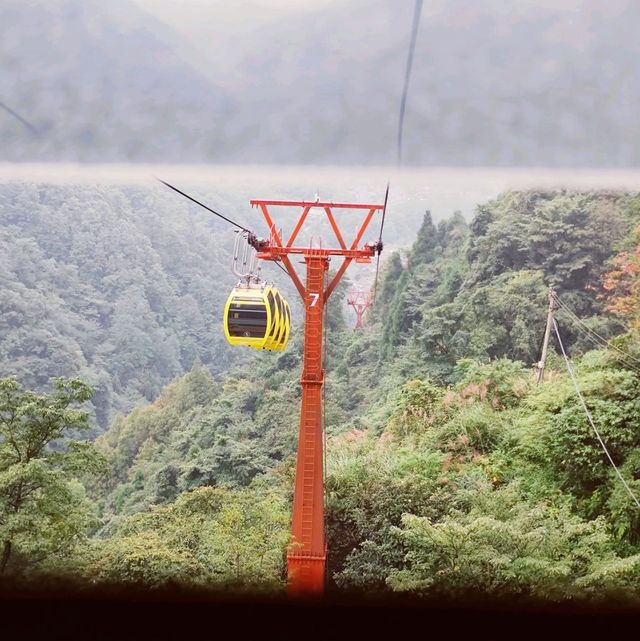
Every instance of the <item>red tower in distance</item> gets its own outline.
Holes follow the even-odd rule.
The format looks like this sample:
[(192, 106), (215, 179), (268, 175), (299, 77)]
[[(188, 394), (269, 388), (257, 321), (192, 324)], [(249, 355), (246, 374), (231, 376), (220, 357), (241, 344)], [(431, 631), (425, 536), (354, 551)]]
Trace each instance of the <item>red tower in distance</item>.
[[(326, 542), (324, 529), (323, 426), (322, 390), (324, 385), (323, 340), (324, 311), (327, 300), (351, 262), (370, 263), (373, 256), (382, 249), (379, 242), (359, 244), (375, 212), (383, 210), (383, 204), (367, 204), (291, 201), (251, 200), (251, 204), (260, 208), (270, 231), (270, 240), (251, 239), (260, 259), (280, 262), (289, 274), (304, 303), (305, 311), (303, 364), (301, 380), (302, 397), (292, 517), (292, 539), (287, 555), (289, 593), (294, 595), (307, 594), (323, 594), (325, 583)], [(326, 247), (295, 246), (295, 241), (309, 213), (314, 207), (324, 210), (335, 236), (336, 244)], [(359, 210), (364, 213), (364, 220), (349, 245), (345, 242), (333, 213), (335, 209)], [(301, 209), (301, 214), (288, 240), (276, 227), (269, 210), (274, 207), (295, 207)], [(325, 280), (331, 257), (341, 258), (341, 264), (328, 285)], [(296, 255), (303, 259), (307, 271), (304, 279), (299, 276), (291, 260)]]
[(347, 301), (348, 305), (352, 306), (356, 312), (357, 318), (354, 329), (363, 329), (364, 327), (363, 317), (365, 312), (372, 304), (372, 297), (370, 292), (365, 292), (364, 290), (356, 289), (352, 289), (348, 292)]

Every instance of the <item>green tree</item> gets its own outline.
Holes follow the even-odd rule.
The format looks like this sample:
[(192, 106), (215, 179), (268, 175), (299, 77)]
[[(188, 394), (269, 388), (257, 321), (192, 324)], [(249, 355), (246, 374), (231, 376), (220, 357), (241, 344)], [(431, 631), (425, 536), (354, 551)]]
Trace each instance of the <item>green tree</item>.
[[(402, 517), (402, 527), (392, 529), (406, 547), (405, 568), (390, 572), (388, 583), (394, 591), (409, 591), (423, 595), (456, 597), (532, 597), (556, 600), (585, 596), (584, 584), (594, 588), (606, 578), (605, 566), (618, 566), (622, 560), (617, 557), (603, 517), (588, 522), (571, 513), (567, 502), (530, 504), (514, 484), (495, 490), (489, 487), (474, 493), (472, 507), (468, 512), (452, 511), (439, 521), (407, 514)], [(619, 572), (622, 578), (630, 572), (637, 577), (638, 559), (627, 561), (627, 573)], [(640, 598), (637, 583), (629, 597)], [(610, 591), (614, 586), (609, 579), (606, 586)], [(619, 581), (618, 588), (626, 588), (625, 582)]]
[(438, 244), (438, 238), (437, 229), (432, 220), (431, 212), (428, 209), (425, 213), (422, 224), (418, 232), (416, 240), (412, 247), (409, 263), (409, 267), (412, 271), (417, 265), (432, 262), (435, 258), (435, 251)]
[(78, 379), (53, 379), (53, 393), (42, 395), (23, 390), (14, 379), (0, 379), (0, 540), (2, 547), (0, 562), (0, 575), (21, 575), (33, 570), (53, 555), (61, 557), (69, 554), (85, 540), (88, 530), (96, 516), (78, 477), (100, 468), (100, 460), (89, 443), (70, 439), (78, 433), (88, 429), (88, 413), (73, 406), (89, 401), (93, 389)]
[(436, 386), (430, 381), (413, 380), (407, 382), (400, 391), (389, 424), (389, 429), (391, 433), (401, 436), (405, 436), (423, 431), (435, 422), (437, 418), (442, 417), (442, 407), (441, 402), (443, 394), (441, 389)]
[(182, 494), (173, 504), (131, 516), (121, 521), (106, 539), (95, 541), (92, 550), (82, 561), (81, 573), (97, 582), (135, 584), (151, 588), (171, 584), (208, 586), (217, 589), (225, 588), (280, 589), (283, 585), (285, 548), (289, 538), (289, 514), (286, 500), (280, 493), (262, 488), (258, 484), (243, 490), (204, 487)]
[[(584, 501), (583, 506), (593, 513), (599, 513), (613, 486), (617, 485), (612, 469), (586, 417), (570, 380), (565, 378), (549, 381), (526, 399), (522, 405), (529, 415), (522, 419), (524, 424), (538, 424), (539, 438), (527, 445), (526, 450), (533, 460), (548, 468), (565, 489)], [(615, 463), (621, 467), (640, 445), (638, 426), (640, 422), (640, 409), (637, 398), (638, 376), (635, 372), (620, 368), (611, 362), (605, 351), (594, 351), (586, 354), (575, 366), (576, 375), (590, 413)]]

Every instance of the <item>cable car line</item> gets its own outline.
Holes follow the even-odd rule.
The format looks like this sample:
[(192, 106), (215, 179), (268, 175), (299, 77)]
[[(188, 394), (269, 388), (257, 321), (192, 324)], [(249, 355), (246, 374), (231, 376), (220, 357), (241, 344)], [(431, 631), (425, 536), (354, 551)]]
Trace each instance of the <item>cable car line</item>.
[[(405, 74), (403, 90), (400, 105), (396, 146), (396, 161), (398, 169), (401, 165), (402, 159), (403, 133), (406, 107), (409, 87), (413, 65), (413, 61), (418, 32), (423, 0), (416, 0), (414, 10), (413, 21)], [(382, 237), (385, 219), (390, 183), (388, 179), (385, 194), (384, 206), (382, 214), (380, 231), (378, 241), (376, 246), (377, 256), (375, 277), (373, 291), (373, 299), (375, 300), (379, 270), (380, 254), (383, 248)]]
[(373, 291), (373, 301), (375, 302), (376, 295), (380, 260), (380, 255), (383, 248), (382, 236), (386, 213), (387, 204), (390, 184), (388, 180), (385, 195), (384, 203), (381, 220), (381, 224), (378, 242), (376, 247), (377, 253), (376, 268)]
[(287, 270), (278, 262), (276, 261), (272, 261), (273, 265), (274, 264), (280, 269), (288, 276), (289, 276), (289, 274)]
[[(400, 105), (396, 151), (397, 166), (400, 167), (402, 158), (403, 131), (408, 93), (418, 32), (423, 0), (416, 0), (414, 10), (413, 20), (402, 95)], [(248, 233), (247, 239), (250, 245), (257, 249), (259, 248), (259, 242), (255, 234), (249, 229), (218, 212), (181, 190), (167, 182), (158, 178), (159, 182), (203, 208), (241, 230)], [(386, 214), (390, 184), (388, 179), (385, 194), (384, 205), (381, 218), (381, 224), (377, 242), (373, 248), (377, 254), (376, 268), (373, 291), (373, 298), (375, 302), (379, 271), (380, 257), (383, 247), (382, 238)], [(274, 261), (281, 270), (288, 274), (287, 270), (276, 261)], [(18, 115), (14, 114), (22, 120)]]
[(20, 122), (34, 135), (39, 136), (41, 131), (36, 127), (14, 110), (4, 103), (0, 101), (0, 108), (4, 109), (8, 113)]
[(415, 4), (411, 38), (405, 73), (404, 87), (401, 102), (398, 128), (397, 145), (397, 166), (401, 166), (404, 119), (409, 86), (412, 69), (415, 48), (423, 0), (416, 0)]
[(255, 235), (252, 231), (204, 204), (176, 187), (168, 183), (161, 179), (157, 178), (158, 181), (198, 205), (241, 230), (247, 232), (255, 239)]
[[(238, 260), (239, 237), (234, 250), (233, 271), (241, 278), (228, 297), (223, 316), (223, 325), (226, 338), (231, 345), (241, 345), (260, 350), (283, 350), (287, 344), (291, 328), (291, 314), (289, 305), (276, 288), (268, 284), (260, 277), (259, 272), (254, 273), (255, 263), (255, 253), (251, 260), (246, 273), (237, 272), (235, 266)], [(237, 228), (245, 238), (249, 246), (257, 250), (261, 247), (262, 241), (249, 229), (220, 213), (164, 180), (157, 178), (159, 182)], [(289, 276), (288, 271), (275, 259), (274, 264)], [(247, 268), (248, 257), (246, 251), (243, 256), (243, 267)]]

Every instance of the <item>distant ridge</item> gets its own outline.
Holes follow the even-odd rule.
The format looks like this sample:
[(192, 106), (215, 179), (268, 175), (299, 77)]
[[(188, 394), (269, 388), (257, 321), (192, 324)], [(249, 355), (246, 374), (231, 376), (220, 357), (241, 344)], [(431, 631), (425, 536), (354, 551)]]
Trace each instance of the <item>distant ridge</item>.
[[(0, 118), (0, 160), (38, 160), (382, 165), (392, 164), (396, 103), (401, 83), (412, 4), (383, 0), (346, 0), (301, 7), (226, 7), (222, 0), (213, 0), (179, 24), (180, 30), (146, 13), (131, 0), (100, 3), (95, 0), (4, 0), (0, 7), (0, 21), (11, 26), (0, 43), (1, 99), (50, 135), (42, 141), (31, 140), (8, 118)], [(407, 111), (405, 161), (407, 165), (453, 166), (521, 166), (630, 168), (640, 166), (640, 125), (635, 110), (640, 101), (640, 43), (635, 32), (640, 20), (640, 4), (631, 0), (514, 3), (443, 0), (425, 6), (412, 81), (412, 97)], [(158, 9), (157, 14), (170, 22), (170, 15)]]
[(0, 5), (0, 23), (6, 26), (0, 44), (1, 99), (39, 128), (41, 137), (29, 136), (8, 117), (0, 116), (0, 159), (10, 161), (40, 160), (55, 161), (149, 161), (203, 159), (220, 144), (231, 105), (227, 96), (183, 59), (181, 51), (189, 49), (180, 38), (129, 0), (4, 0)]

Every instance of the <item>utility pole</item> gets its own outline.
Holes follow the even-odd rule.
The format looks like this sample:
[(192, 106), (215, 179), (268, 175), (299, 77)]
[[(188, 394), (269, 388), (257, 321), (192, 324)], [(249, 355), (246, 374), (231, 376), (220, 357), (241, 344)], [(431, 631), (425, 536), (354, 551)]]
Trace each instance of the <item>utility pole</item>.
[(553, 324), (553, 319), (555, 308), (555, 299), (556, 293), (551, 287), (548, 294), (549, 298), (548, 311), (545, 332), (543, 342), (541, 358), (537, 365), (536, 387), (542, 383), (543, 379), (548, 346), (550, 335)]

